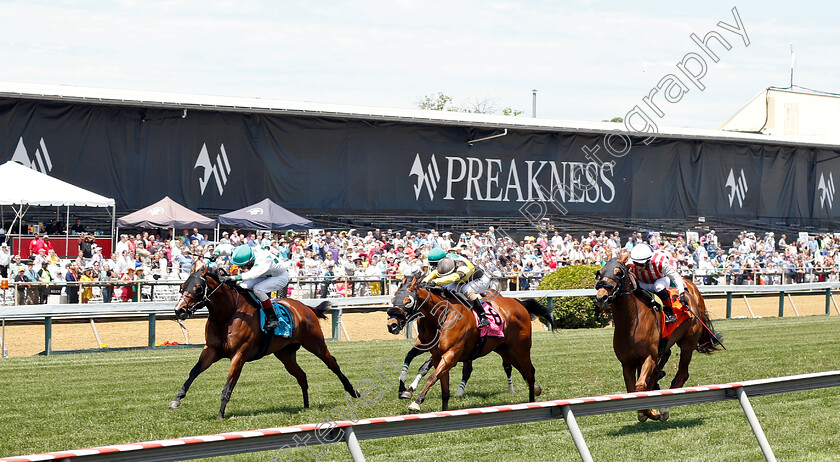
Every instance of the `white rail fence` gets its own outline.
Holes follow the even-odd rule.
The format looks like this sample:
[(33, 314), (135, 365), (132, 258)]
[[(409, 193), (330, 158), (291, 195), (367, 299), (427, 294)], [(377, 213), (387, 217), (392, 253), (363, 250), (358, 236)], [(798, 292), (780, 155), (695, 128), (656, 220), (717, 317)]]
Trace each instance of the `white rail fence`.
[(631, 393), (477, 408), (397, 416), (281, 427), (117, 445), (4, 458), (0, 462), (28, 462), (50, 460), (65, 460), (85, 462), (104, 461), (173, 461), (272, 450), (284, 450), (297, 447), (345, 442), (355, 462), (365, 460), (360, 440), (412, 435), (564, 418), (582, 460), (589, 461), (593, 460), (575, 417), (629, 411), (640, 409), (705, 403), (738, 399), (766, 460), (775, 461), (775, 455), (754, 412), (748, 397), (840, 386), (840, 370), (818, 373), (722, 384), (647, 392)]
[[(123, 318), (146, 318), (149, 324), (149, 335), (147, 348), (156, 348), (155, 325), (158, 318), (174, 318), (174, 302), (169, 302), (154, 302), (103, 304), (58, 304), (14, 306), (0, 308), (0, 352), (5, 352), (5, 324), (24, 322), (43, 321), (45, 328), (44, 354), (49, 355), (55, 353), (52, 349), (51, 333), (53, 321), (73, 319), (87, 320), (95, 327), (94, 319)], [(731, 318), (732, 296), (746, 297), (750, 295), (779, 295), (779, 317), (784, 316), (786, 296), (795, 313), (799, 315), (790, 293), (809, 293), (825, 295), (825, 315), (831, 314), (831, 305), (840, 316), (840, 307), (834, 299), (832, 291), (840, 289), (840, 283), (836, 282), (806, 283), (793, 285), (723, 286), (699, 286), (700, 291), (705, 295), (727, 296), (726, 318)], [(342, 330), (349, 341), (341, 318), (345, 311), (380, 309), (390, 303), (392, 295), (382, 295), (348, 298), (326, 298), (303, 299), (299, 301), (314, 307), (325, 300), (331, 301), (332, 331), (331, 340), (340, 340)], [(595, 296), (595, 289), (573, 289), (571, 290), (537, 290), (500, 292), (505, 296), (515, 298), (546, 297), (551, 308), (555, 298), (577, 296)], [(189, 344), (188, 334), (184, 331), (185, 339)]]

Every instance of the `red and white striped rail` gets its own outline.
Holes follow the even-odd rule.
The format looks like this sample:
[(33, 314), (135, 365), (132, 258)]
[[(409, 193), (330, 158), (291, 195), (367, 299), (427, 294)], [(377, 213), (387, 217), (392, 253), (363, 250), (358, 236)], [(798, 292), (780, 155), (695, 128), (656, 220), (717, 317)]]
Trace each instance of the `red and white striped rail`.
[(154, 461), (178, 460), (326, 444), (346, 441), (355, 460), (365, 460), (357, 440), (436, 432), (562, 418), (566, 421), (583, 461), (592, 460), (585, 442), (577, 426), (575, 415), (589, 415), (719, 401), (730, 399), (739, 399), (767, 460), (775, 460), (746, 395), (754, 396), (834, 386), (840, 386), (840, 371), (827, 372), (741, 382), (645, 392), (616, 394), (600, 396), (476, 408), (313, 424), (308, 424), (125, 444), (112, 445), (93, 448), (2, 458), (0, 462), (25, 462), (68, 459), (90, 461)]

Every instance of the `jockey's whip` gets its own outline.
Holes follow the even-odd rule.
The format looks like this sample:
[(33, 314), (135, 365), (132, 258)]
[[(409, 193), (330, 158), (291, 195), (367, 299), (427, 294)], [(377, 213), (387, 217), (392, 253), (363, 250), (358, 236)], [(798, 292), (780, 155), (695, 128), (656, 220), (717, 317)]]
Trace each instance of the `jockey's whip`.
[(701, 324), (710, 334), (715, 341), (725, 350), (727, 350), (720, 339), (717, 336), (712, 329), (711, 329), (703, 322), (702, 318), (697, 315), (691, 307), (690, 304), (685, 304), (686, 308), (690, 311)]

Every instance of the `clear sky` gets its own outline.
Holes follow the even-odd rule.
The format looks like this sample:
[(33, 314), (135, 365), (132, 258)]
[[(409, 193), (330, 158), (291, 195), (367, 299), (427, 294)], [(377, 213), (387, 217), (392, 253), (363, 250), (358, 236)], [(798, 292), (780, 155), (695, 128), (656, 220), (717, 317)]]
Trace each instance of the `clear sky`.
[[(623, 2), (589, 1), (353, 1), (60, 1), (0, 0), (0, 81), (56, 84), (404, 108), (413, 108), (424, 95), (440, 91), (453, 97), (457, 105), (490, 98), (499, 108), (509, 106), (531, 115), (532, 89), (537, 89), (537, 117), (596, 121), (626, 114), (668, 73), (679, 73), (675, 65), (688, 53), (699, 51), (688, 35), (718, 31), (733, 46), (728, 52), (715, 43), (720, 62), (709, 62), (702, 92), (692, 85), (680, 103), (664, 105), (665, 116), (659, 126), (716, 128), (766, 86), (789, 86), (790, 43), (796, 52), (796, 85), (840, 93), (840, 2), (792, 1), (645, 1)], [(719, 20), (735, 25), (732, 8), (736, 6), (750, 41), (748, 48), (740, 37), (717, 26)]]

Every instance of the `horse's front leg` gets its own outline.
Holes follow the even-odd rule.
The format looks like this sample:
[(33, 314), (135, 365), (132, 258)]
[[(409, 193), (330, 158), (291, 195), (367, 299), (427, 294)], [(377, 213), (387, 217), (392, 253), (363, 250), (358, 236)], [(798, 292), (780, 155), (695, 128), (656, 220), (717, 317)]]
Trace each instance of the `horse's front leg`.
[(198, 375), (207, 369), (211, 365), (220, 359), (220, 355), (216, 349), (205, 345), (205, 346), (200, 355), (199, 359), (188, 375), (188, 377), (169, 405), (169, 409), (176, 409), (180, 407), (181, 401), (186, 395), (191, 385)]
[(454, 354), (450, 349), (437, 361), (437, 366), (434, 372), (429, 376), (423, 389), (415, 401), (408, 407), (410, 411), (420, 412), (420, 406), (423, 402), (427, 393), (443, 373), (447, 372), (455, 365)]
[(224, 419), (225, 409), (240, 375), (245, 362), (245, 353), (240, 349), (232, 358), (227, 380), (221, 394), (221, 405), (217, 420), (221, 420)]
[(433, 366), (431, 357), (427, 359), (419, 369), (417, 374), (413, 381), (405, 392), (400, 395), (400, 399), (410, 399), (413, 393), (416, 389), (422, 379), (429, 371)]
[(449, 372), (448, 370), (442, 373), (441, 373), (439, 377), (441, 386), (442, 406), (442, 410), (445, 411), (450, 410), (448, 405), (450, 397), (449, 380)]
[(411, 363), (415, 357), (422, 353), (417, 347), (412, 347), (406, 355), (404, 359), (404, 363), (401, 369), (399, 377), (399, 384), (398, 395), (400, 399), (410, 399), (412, 393), (406, 393), (405, 381), (407, 378), (407, 373)]
[[(638, 379), (635, 384), (633, 392), (650, 391), (652, 387), (651, 385), (655, 374), (658, 379), (658, 370), (656, 366), (656, 362), (653, 356), (648, 356), (644, 361), (641, 368)], [(659, 411), (648, 409), (638, 411), (638, 416), (639, 421), (643, 422), (649, 418), (653, 420), (660, 420), (661, 418)]]

